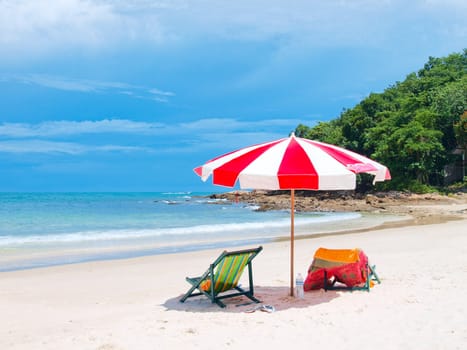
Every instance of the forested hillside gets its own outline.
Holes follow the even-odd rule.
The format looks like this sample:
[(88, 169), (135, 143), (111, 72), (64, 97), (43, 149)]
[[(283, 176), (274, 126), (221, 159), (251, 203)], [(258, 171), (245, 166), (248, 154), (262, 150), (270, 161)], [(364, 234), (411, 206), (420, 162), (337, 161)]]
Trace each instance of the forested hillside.
[(467, 48), (461, 53), (455, 53), (443, 58), (430, 58), (423, 68), (416, 72), (409, 74), (404, 81), (396, 83), (381, 93), (372, 93), (352, 109), (344, 110), (338, 118), (327, 122), (322, 122), (313, 127), (298, 125), (295, 131), (297, 136), (318, 140), (342, 146), (368, 156), (388, 166), (394, 179), (379, 186), (389, 189), (424, 191), (433, 186), (443, 186), (446, 182), (448, 165), (456, 164), (459, 172), (467, 145)]

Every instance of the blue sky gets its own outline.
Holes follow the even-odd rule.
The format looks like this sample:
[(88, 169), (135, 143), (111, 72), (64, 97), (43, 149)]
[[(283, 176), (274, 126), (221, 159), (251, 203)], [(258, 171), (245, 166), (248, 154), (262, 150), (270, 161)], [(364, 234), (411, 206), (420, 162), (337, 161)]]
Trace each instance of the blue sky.
[(311, 126), (318, 122), (336, 118), (344, 108), (351, 108), (371, 92), (380, 92), (409, 73), (420, 69), (430, 56), (438, 57), (461, 51), (467, 44), (467, 2), (463, 0), (392, 1), (388, 0), (267, 1), (109, 0), (44, 0), (16, 1), (0, 0), (0, 191), (208, 191), (220, 189), (200, 181), (191, 169), (218, 155), (245, 146), (286, 136), (300, 123)]

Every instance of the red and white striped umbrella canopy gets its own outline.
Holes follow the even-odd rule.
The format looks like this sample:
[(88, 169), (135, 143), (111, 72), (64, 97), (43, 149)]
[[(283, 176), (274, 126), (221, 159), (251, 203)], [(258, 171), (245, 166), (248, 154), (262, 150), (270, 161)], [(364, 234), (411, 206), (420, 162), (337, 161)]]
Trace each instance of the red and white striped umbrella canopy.
[(294, 259), (294, 193), (295, 189), (310, 190), (348, 190), (356, 188), (356, 173), (368, 173), (374, 175), (374, 182), (389, 180), (391, 176), (387, 167), (361, 155), (333, 145), (296, 137), (292, 133), (291, 137), (248, 147), (214, 158), (203, 165), (194, 169), (204, 182), (213, 174), (213, 184), (230, 187), (234, 187), (238, 180), (241, 188), (247, 189), (286, 190), (291, 190), (291, 214), (290, 295), (293, 295)]
[(356, 173), (368, 173), (374, 175), (374, 182), (389, 180), (391, 176), (387, 167), (357, 153), (329, 144), (296, 137), (292, 133), (290, 137), (248, 147), (217, 157), (194, 169), (204, 182), (213, 174), (213, 184), (230, 187), (234, 187), (238, 179), (240, 188), (249, 189), (263, 189), (272, 190), (285, 189), (322, 190), (350, 190), (356, 187)]

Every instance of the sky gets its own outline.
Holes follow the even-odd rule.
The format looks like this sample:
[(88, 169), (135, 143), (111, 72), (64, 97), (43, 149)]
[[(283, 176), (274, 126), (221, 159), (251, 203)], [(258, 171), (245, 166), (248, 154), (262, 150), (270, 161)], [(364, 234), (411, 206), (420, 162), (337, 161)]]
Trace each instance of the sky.
[(292, 0), (196, 0), (0, 0), (0, 192), (11, 191), (207, 191), (226, 190), (201, 181), (193, 171), (195, 167), (221, 154), (250, 145), (286, 137), (301, 123), (307, 126), (337, 118), (344, 109), (351, 108), (372, 92), (378, 93), (422, 68), (430, 56), (443, 57), (467, 47), (467, 2), (463, 0), (342, 0), (338, 1)]

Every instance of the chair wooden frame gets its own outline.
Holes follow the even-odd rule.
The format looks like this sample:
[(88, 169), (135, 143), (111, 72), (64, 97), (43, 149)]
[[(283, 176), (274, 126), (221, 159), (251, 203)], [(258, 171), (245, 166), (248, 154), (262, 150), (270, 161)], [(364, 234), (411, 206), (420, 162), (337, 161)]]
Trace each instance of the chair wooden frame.
[[(191, 284), (190, 289), (183, 296), (179, 302), (185, 302), (187, 298), (203, 295), (207, 297), (214, 303), (223, 308), (227, 306), (220, 300), (244, 295), (254, 302), (258, 303), (262, 302), (254, 297), (254, 293), (252, 269), (252, 261), (263, 248), (260, 245), (258, 248), (232, 251), (225, 251), (211, 264), (204, 274), (198, 277), (186, 277), (187, 282)], [(249, 287), (246, 291), (237, 284), (246, 266), (248, 266), (248, 275)], [(208, 288), (203, 288), (203, 284), (209, 280)], [(234, 260), (239, 257), (239, 262)]]

